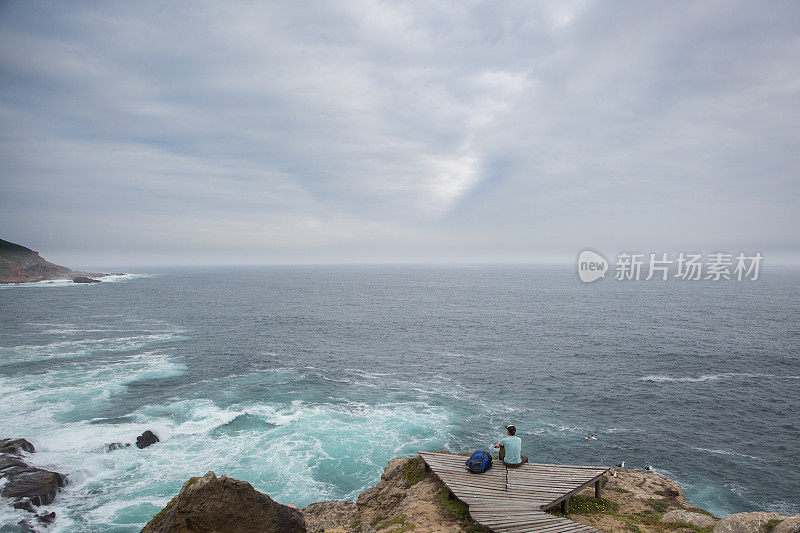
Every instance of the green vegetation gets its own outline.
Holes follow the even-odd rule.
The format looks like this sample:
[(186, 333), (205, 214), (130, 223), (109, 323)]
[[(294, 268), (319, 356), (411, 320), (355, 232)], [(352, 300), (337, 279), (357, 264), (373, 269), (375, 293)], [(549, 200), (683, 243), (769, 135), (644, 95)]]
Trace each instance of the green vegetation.
[(425, 478), (425, 471), (424, 464), (420, 456), (418, 456), (406, 462), (402, 467), (401, 471), (404, 478), (408, 483), (409, 485), (413, 485)]
[[(663, 533), (667, 533), (690, 530), (696, 533), (713, 533), (712, 528), (701, 528), (695, 525), (687, 523), (661, 523), (662, 514), (668, 509), (668, 503), (663, 500), (651, 499), (646, 503), (654, 509), (630, 514), (619, 514), (619, 503), (602, 498), (598, 499), (579, 495), (570, 498), (569, 514), (595, 514), (599, 513), (611, 515), (624, 522), (624, 530), (634, 533), (642, 533), (641, 526), (646, 526), (650, 529)], [(558, 510), (554, 509), (547, 512), (556, 516), (569, 517)], [(690, 509), (712, 516), (711, 514), (700, 509)], [(615, 488), (618, 492), (630, 492), (624, 489), (619, 490)]]
[[(597, 498), (575, 495), (570, 498), (569, 505), (569, 510), (568, 514), (592, 514), (601, 513), (615, 515), (618, 510), (618, 503), (606, 498)], [(558, 516), (567, 516), (557, 510), (553, 510), (549, 513)]]
[(713, 518), (716, 520), (719, 520), (719, 517), (718, 517), (706, 510), (699, 508), (695, 507), (691, 507), (687, 510), (689, 511), (704, 514)]
[(713, 530), (713, 528), (702, 528), (696, 525), (684, 522), (675, 522), (673, 523), (659, 524), (663, 527), (669, 529), (689, 529), (694, 531), (698, 533), (711, 533)]
[(471, 520), (471, 519), (467, 505), (455, 498), (451, 498), (447, 490), (442, 490), (437, 495), (437, 500), (442, 507), (453, 517), (461, 521)]
[(616, 492), (623, 493), (628, 493), (631, 492), (627, 489), (620, 487), (614, 487), (614, 489)]
[(768, 529), (768, 531), (770, 531), (776, 526), (784, 520), (781, 519), (772, 519), (768, 521), (766, 525)]
[(469, 513), (468, 506), (456, 498), (451, 498), (448, 490), (441, 490), (436, 496), (436, 500), (449, 515), (461, 522), (462, 530), (468, 533), (487, 533), (491, 531), (473, 520)]
[(662, 500), (650, 499), (647, 503), (648, 505), (660, 513), (663, 513), (667, 511), (668, 506), (667, 502)]

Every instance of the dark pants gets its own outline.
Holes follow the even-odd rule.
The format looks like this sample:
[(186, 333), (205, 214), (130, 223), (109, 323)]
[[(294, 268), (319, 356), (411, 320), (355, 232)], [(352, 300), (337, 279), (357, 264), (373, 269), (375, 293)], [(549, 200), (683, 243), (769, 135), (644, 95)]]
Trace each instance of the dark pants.
[(502, 444), (499, 449), (499, 459), (505, 466), (510, 467), (515, 467), (519, 466), (528, 462), (528, 458), (527, 455), (521, 455), (521, 463), (506, 463), (504, 460), (505, 454), (505, 450)]

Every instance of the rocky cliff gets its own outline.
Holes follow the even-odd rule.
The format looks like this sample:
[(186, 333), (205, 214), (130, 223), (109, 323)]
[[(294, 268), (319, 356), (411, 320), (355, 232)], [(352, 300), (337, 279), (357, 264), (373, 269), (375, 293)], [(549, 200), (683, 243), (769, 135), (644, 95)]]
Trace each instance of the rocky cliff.
[[(59, 473), (35, 467), (28, 463), (27, 457), (36, 451), (32, 443), (24, 439), (2, 438), (0, 442), (0, 496), (7, 499), (14, 508), (23, 510), (31, 513), (29, 518), (21, 521), (13, 531), (36, 531), (53, 522), (56, 517), (54, 512), (40, 511), (41, 506), (50, 504), (67, 481), (67, 476)], [(0, 530), (6, 531), (6, 524), (0, 524)]]
[(18, 283), (42, 281), (56, 279), (73, 278), (82, 283), (89, 283), (98, 281), (91, 278), (102, 276), (102, 274), (88, 274), (84, 272), (76, 272), (69, 268), (48, 262), (35, 251), (20, 245), (0, 239), (0, 283)]
[[(490, 531), (471, 520), (467, 507), (459, 501), (450, 498), (444, 486), (432, 472), (426, 472), (420, 458), (396, 458), (389, 462), (376, 486), (361, 493), (356, 501), (330, 501), (311, 504), (304, 509), (278, 504), (245, 483), (229, 479), (226, 483), (243, 483), (238, 494), (231, 499), (230, 492), (220, 489), (197, 492), (192, 504), (182, 505), (190, 496), (191, 487), (201, 481), (187, 482), (179, 495), (145, 527), (144, 532), (171, 531), (191, 532), (234, 531), (307, 531), (313, 533), (329, 533), (478, 532)], [(608, 532), (661, 533), (800, 533), (800, 515), (789, 517), (773, 513), (740, 513), (720, 519), (689, 504), (679, 486), (672, 480), (655, 474), (629, 470), (617, 470), (614, 477), (605, 478), (602, 499), (596, 500), (592, 488), (572, 498), (568, 518)], [(216, 479), (212, 472), (201, 479)]]
[[(145, 526), (142, 533), (256, 533), (402, 533), (412, 531), (416, 533), (490, 532), (471, 518), (467, 506), (450, 496), (446, 488), (432, 472), (426, 472), (422, 460), (417, 458), (393, 458), (385, 468), (378, 485), (361, 493), (355, 501), (331, 501), (314, 503), (303, 509), (277, 503), (268, 496), (255, 490), (249, 483), (209, 472), (203, 476), (189, 479), (174, 498)], [(708, 512), (690, 505), (679, 486), (672, 480), (652, 473), (622, 469), (603, 479), (602, 499), (594, 499), (594, 489), (590, 488), (571, 499), (567, 518), (607, 532), (658, 533), (800, 533), (800, 517), (763, 512), (739, 513), (719, 519)], [(28, 511), (31, 517), (18, 523), (20, 531), (46, 531), (57, 518), (55, 513), (42, 508), (50, 504), (67, 481), (67, 476), (28, 465), (27, 457), (34, 452), (33, 444), (23, 439), (0, 439), (0, 494), (9, 505)]]

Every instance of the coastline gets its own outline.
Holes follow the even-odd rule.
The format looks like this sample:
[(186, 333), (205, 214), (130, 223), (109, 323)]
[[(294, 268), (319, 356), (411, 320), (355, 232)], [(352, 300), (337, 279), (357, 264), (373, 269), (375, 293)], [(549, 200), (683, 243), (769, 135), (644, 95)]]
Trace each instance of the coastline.
[[(331, 500), (312, 503), (304, 508), (281, 504), (252, 487), (249, 482), (209, 472), (201, 477), (192, 477), (184, 483), (179, 493), (144, 526), (142, 533), (219, 531), (234, 532), (388, 533), (419, 532), (491, 532), (489, 528), (473, 520), (467, 505), (458, 500), (432, 469), (427, 469), (421, 457), (394, 457), (385, 467), (377, 484), (361, 492), (354, 501)], [(625, 531), (635, 533), (800, 533), (800, 515), (788, 516), (773, 512), (748, 512), (732, 514), (722, 518), (689, 503), (677, 482), (659, 474), (629, 469), (611, 469), (600, 481), (602, 489), (598, 499), (593, 485), (571, 496), (567, 510), (557, 505), (544, 511), (606, 533)], [(26, 459), (35, 452), (34, 445), (22, 438), (0, 440), (0, 475), (3, 503), (30, 514), (16, 524), (20, 531), (45, 531), (57, 523), (58, 516), (49, 507), (69, 481), (69, 473), (53, 472), (32, 466)], [(145, 448), (159, 440), (152, 432), (146, 432), (136, 440), (136, 448)], [(113, 443), (108, 449), (124, 447), (122, 443)], [(454, 454), (465, 458), (469, 454)]]
[[(223, 476), (217, 478), (213, 472), (188, 480), (180, 491), (143, 529), (142, 533), (219, 530), (236, 531), (307, 531), (311, 533), (434, 532), (486, 532), (493, 531), (472, 520), (466, 505), (455, 498), (432, 471), (426, 471), (420, 457), (399, 457), (389, 461), (376, 485), (360, 493), (355, 501), (326, 501), (311, 504), (303, 509), (278, 503), (257, 491), (248, 483)], [(591, 487), (575, 495), (566, 515), (554, 509), (547, 512), (606, 532), (629, 531), (636, 533), (795, 533), (800, 529), (800, 515), (790, 516), (764, 512), (739, 513), (720, 518), (705, 510), (691, 505), (676, 482), (659, 474), (621, 469), (604, 478), (601, 498), (596, 499)], [(223, 505), (231, 499), (238, 501), (255, 501), (252, 507)]]

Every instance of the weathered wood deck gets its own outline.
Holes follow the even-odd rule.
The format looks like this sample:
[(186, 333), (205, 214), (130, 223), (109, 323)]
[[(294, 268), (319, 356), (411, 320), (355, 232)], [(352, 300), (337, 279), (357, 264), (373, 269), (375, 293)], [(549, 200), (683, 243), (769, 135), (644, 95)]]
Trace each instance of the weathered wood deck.
[(466, 504), (473, 519), (477, 522), (497, 532), (576, 533), (600, 533), (594, 528), (546, 513), (545, 510), (561, 504), (563, 511), (567, 510), (570, 496), (594, 484), (596, 497), (600, 496), (602, 476), (610, 469), (599, 467), (539, 464), (530, 463), (514, 468), (508, 468), (499, 461), (494, 461), (493, 465), (486, 473), (474, 474), (467, 471), (465, 465), (466, 457), (453, 454), (418, 452), (426, 465), (444, 483), (454, 496)]

